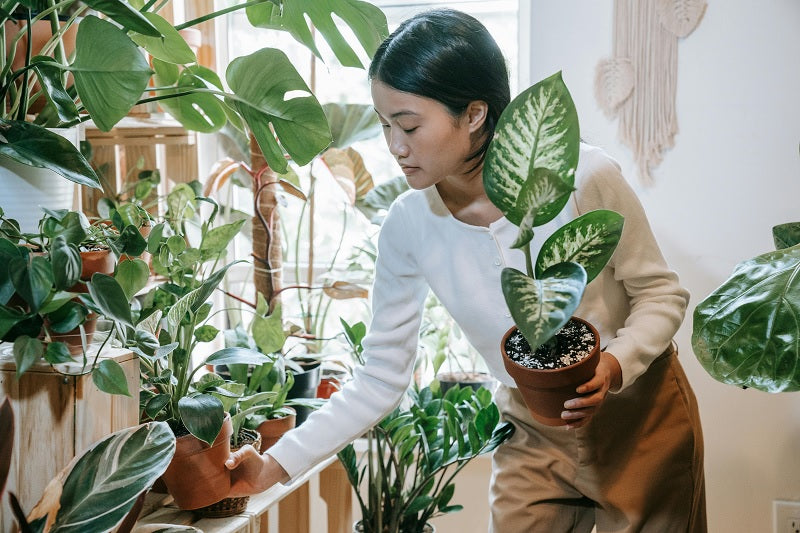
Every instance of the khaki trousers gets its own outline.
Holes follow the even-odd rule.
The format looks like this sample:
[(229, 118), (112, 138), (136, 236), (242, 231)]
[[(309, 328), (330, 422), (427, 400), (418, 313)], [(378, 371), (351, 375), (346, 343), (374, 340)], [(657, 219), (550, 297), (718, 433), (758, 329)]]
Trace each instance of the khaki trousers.
[(597, 532), (705, 533), (706, 527), (702, 433), (696, 400), (675, 352), (670, 350), (653, 362), (647, 372), (619, 394), (609, 394), (595, 417), (583, 428), (548, 427), (537, 422), (531, 417), (517, 389), (500, 385), (495, 397), (503, 418), (515, 424), (515, 434), (495, 451), (493, 458), (493, 475), (490, 489), (491, 519), (490, 531), (494, 533), (532, 533), (589, 532), (596, 524)]

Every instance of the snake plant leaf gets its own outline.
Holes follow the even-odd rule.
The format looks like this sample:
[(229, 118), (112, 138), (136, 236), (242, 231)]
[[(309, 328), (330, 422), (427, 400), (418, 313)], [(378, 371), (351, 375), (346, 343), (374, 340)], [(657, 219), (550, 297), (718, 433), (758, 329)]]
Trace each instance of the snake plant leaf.
[(152, 36), (135, 32), (130, 35), (132, 40), (147, 51), (152, 57), (165, 62), (181, 65), (197, 62), (196, 55), (171, 23), (156, 13), (146, 12), (142, 14), (161, 35)]
[(109, 394), (116, 394), (131, 397), (126, 377), (125, 372), (119, 363), (111, 359), (103, 359), (92, 371), (92, 379), (94, 384), (102, 391)]
[(541, 277), (543, 272), (555, 264), (571, 261), (582, 265), (587, 272), (587, 283), (594, 279), (603, 269), (613, 254), (621, 236), (624, 219), (618, 212), (607, 210), (595, 210), (586, 213), (559, 228), (543, 243), (536, 261), (535, 270), (536, 277)]
[(80, 24), (76, 39), (75, 60), (68, 68), (73, 74), (75, 81), (75, 87), (82, 103), (99, 129), (107, 132), (128, 113), (141, 97), (153, 73), (137, 45), (126, 35), (125, 31), (111, 23), (93, 16), (86, 16)]
[(368, 56), (372, 56), (379, 45), (388, 35), (387, 21), (383, 11), (369, 3), (358, 0), (294, 0), (290, 2), (283, 2), (281, 7), (269, 2), (248, 7), (246, 13), (249, 21), (253, 26), (288, 31), (295, 39), (304, 45), (318, 57), (322, 58), (314, 40), (310, 25), (322, 35), (341, 64), (350, 67), (363, 67), (363, 63), (336, 26), (332, 14), (342, 20), (352, 31)]
[(87, 284), (91, 296), (96, 305), (100, 308), (104, 316), (111, 319), (133, 327), (131, 308), (123, 288), (117, 280), (111, 276), (100, 273), (95, 273)]
[(501, 282), (505, 299), (514, 322), (533, 350), (550, 339), (567, 323), (579, 304), (586, 284), (586, 272), (582, 266), (576, 263), (568, 262), (554, 265), (544, 273), (542, 279), (534, 279), (513, 268), (504, 268), (501, 274)]
[(127, 30), (131, 30), (140, 34), (151, 36), (156, 38), (160, 37), (160, 27), (156, 27), (150, 20), (147, 13), (141, 13), (126, 2), (121, 0), (83, 0), (89, 7), (104, 14)]
[(96, 444), (75, 462), (65, 480), (60, 498), (60, 507), (50, 533), (67, 533), (91, 531), (112, 531), (124, 519), (142, 493), (149, 488), (167, 468), (175, 452), (175, 437), (165, 422), (152, 422), (115, 432)]
[(693, 319), (692, 347), (700, 363), (713, 378), (723, 383), (754, 388), (767, 392), (800, 391), (800, 284), (800, 244), (793, 247), (763, 254), (738, 264), (731, 277), (695, 307)]
[[(574, 172), (578, 162), (580, 139), (577, 111), (560, 72), (535, 84), (519, 95), (505, 108), (498, 122), (495, 134), (486, 155), (483, 174), (484, 187), (492, 203), (497, 206), (512, 223), (519, 226), (530, 205), (523, 196), (526, 182), (530, 182), (528, 189), (534, 191), (546, 185), (536, 183), (545, 178), (550, 179), (548, 175), (536, 172), (540, 167), (554, 172), (570, 189), (574, 183)], [(555, 217), (565, 205), (569, 197), (565, 195), (540, 196), (542, 202), (538, 209), (536, 225), (541, 225)]]
[(181, 420), (191, 434), (210, 445), (217, 437), (222, 427), (225, 415), (222, 403), (219, 399), (209, 394), (199, 394), (194, 396), (186, 396), (179, 399), (178, 406)]
[(53, 58), (45, 56), (37, 56), (32, 58), (30, 63), (32, 68), (35, 72), (42, 88), (45, 96), (55, 111), (60, 122), (64, 123), (68, 123), (78, 119), (79, 112), (73, 99), (64, 87), (61, 64), (55, 61)]
[(229, 86), (236, 96), (229, 98), (230, 103), (242, 116), (254, 135), (270, 167), (277, 172), (283, 174), (289, 169), (284, 154), (284, 149), (299, 166), (305, 165), (330, 144), (331, 136), (323, 109), (287, 56), (281, 50), (265, 48), (248, 55), (234, 59), (227, 68), (226, 77)]
[(772, 232), (776, 249), (788, 248), (800, 244), (800, 222), (793, 222), (774, 226)]
[(101, 189), (99, 178), (89, 163), (76, 147), (63, 137), (40, 126), (31, 123), (0, 119), (0, 155), (8, 158), (24, 165), (48, 169), (75, 183), (93, 188)]

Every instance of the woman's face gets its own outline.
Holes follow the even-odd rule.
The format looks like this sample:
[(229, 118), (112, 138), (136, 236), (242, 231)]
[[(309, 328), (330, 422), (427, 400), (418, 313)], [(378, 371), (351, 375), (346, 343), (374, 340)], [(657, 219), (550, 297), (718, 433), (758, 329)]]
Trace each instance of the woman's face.
[(373, 104), (383, 128), (385, 138), (390, 151), (400, 165), (410, 186), (415, 189), (422, 189), (438, 183), (447, 177), (463, 175), (474, 166), (474, 161), (465, 161), (474, 150), (471, 133), (474, 129), (468, 113), (458, 118), (454, 117), (443, 104), (435, 100), (399, 91), (375, 79), (371, 85)]

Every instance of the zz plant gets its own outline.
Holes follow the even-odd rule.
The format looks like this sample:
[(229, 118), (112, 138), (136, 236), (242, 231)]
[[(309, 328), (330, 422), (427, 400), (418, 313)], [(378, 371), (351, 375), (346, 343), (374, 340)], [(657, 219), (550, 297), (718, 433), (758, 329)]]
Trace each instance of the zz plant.
[(720, 382), (746, 388), (750, 387), (770, 393), (798, 391), (800, 387), (800, 325), (797, 318), (800, 313), (800, 224), (796, 222), (774, 226), (773, 233), (776, 250), (759, 255), (738, 264), (729, 278), (697, 305), (693, 317), (692, 347), (699, 362), (712, 377)]
[[(460, 510), (463, 506), (450, 503), (455, 490), (454, 477), (475, 457), (492, 451), (514, 433), (510, 422), (500, 422), (499, 412), (487, 389), (476, 391), (455, 386), (443, 397), (434, 393), (427, 387), (419, 391), (408, 390), (408, 408), (396, 408), (367, 434), (368, 450), (358, 461), (353, 444), (348, 445), (339, 454), (358, 499), (362, 514), (362, 532), (367, 533), (421, 532), (431, 518)], [(363, 483), (368, 484), (366, 497), (358, 491)]]
[(501, 273), (502, 288), (512, 319), (533, 350), (550, 341), (569, 320), (580, 303), (585, 287), (604, 267), (612, 255), (621, 236), (623, 217), (615, 212), (607, 210), (590, 211), (563, 225), (544, 242), (534, 262), (531, 247), (535, 228), (551, 221), (561, 213), (574, 189), (575, 170), (578, 164), (580, 139), (577, 112), (560, 72), (535, 84), (515, 98), (503, 112), (498, 122), (495, 135), (487, 152), (483, 173), (484, 186), (489, 198), (520, 231), (512, 247), (523, 250), (526, 260), (526, 273), (507, 266)]

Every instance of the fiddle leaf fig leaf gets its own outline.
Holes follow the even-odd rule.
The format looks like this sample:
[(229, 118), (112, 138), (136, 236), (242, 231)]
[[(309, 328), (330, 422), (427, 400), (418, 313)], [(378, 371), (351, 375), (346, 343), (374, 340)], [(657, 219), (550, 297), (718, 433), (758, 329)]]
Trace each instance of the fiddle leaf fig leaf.
[(250, 127), (270, 167), (280, 174), (286, 173), (288, 167), (284, 154), (284, 149), (300, 167), (308, 163), (331, 143), (331, 135), (323, 109), (287, 56), (281, 50), (265, 48), (248, 55), (234, 59), (227, 68), (226, 75), (228, 84), (235, 95), (229, 98), (231, 104), (239, 112)]
[(509, 310), (516, 325), (533, 350), (553, 337), (569, 320), (580, 302), (586, 283), (586, 272), (582, 266), (576, 263), (568, 262), (554, 265), (544, 273), (542, 279), (533, 279), (513, 268), (505, 268), (500, 275), (503, 291)]
[[(487, 151), (483, 175), (484, 187), (492, 203), (498, 207), (513, 224), (519, 225), (531, 206), (527, 196), (536, 197), (538, 205), (536, 226), (553, 219), (561, 210), (568, 200), (568, 194), (539, 194), (540, 189), (550, 190), (555, 183), (549, 173), (537, 172), (541, 167), (553, 173), (571, 189), (574, 183), (574, 173), (578, 162), (580, 139), (577, 112), (560, 72), (535, 84), (515, 98), (506, 108), (499, 119), (495, 135)], [(549, 183), (538, 183), (544, 179)]]
[(257, 27), (286, 30), (297, 40), (303, 44), (317, 56), (322, 58), (316, 45), (310, 26), (322, 35), (341, 64), (350, 67), (363, 67), (362, 62), (338, 29), (332, 15), (344, 21), (352, 31), (367, 54), (371, 57), (379, 45), (388, 34), (387, 19), (382, 11), (369, 3), (357, 0), (295, 0), (291, 2), (283, 2), (281, 6), (268, 2), (248, 7), (246, 12), (250, 23)]
[(537, 277), (541, 277), (543, 272), (555, 264), (571, 261), (583, 266), (587, 274), (587, 283), (596, 277), (603, 269), (613, 254), (621, 236), (624, 219), (619, 213), (608, 210), (593, 210), (560, 227), (543, 243), (536, 261), (535, 272)]
[(794, 222), (775, 226), (772, 231), (776, 249), (788, 248), (800, 244), (800, 222)]
[(738, 264), (731, 277), (695, 307), (693, 319), (692, 347), (700, 363), (713, 378), (723, 383), (754, 388), (767, 392), (800, 391), (800, 347), (796, 341), (800, 336), (800, 324), (797, 318), (800, 314), (800, 244), (793, 247), (763, 254)]

